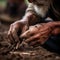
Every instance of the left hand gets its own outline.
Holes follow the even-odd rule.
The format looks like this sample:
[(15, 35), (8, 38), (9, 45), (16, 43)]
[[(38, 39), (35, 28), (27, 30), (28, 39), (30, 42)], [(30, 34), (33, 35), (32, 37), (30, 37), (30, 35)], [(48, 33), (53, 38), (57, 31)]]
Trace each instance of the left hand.
[(28, 30), (19, 37), (26, 38), (25, 42), (30, 43), (28, 44), (33, 45), (37, 44), (35, 43), (44, 44), (47, 39), (48, 39), (52, 32), (51, 26), (52, 27), (49, 23), (42, 23), (40, 26), (40, 24), (33, 26), (30, 27), (29, 30)]

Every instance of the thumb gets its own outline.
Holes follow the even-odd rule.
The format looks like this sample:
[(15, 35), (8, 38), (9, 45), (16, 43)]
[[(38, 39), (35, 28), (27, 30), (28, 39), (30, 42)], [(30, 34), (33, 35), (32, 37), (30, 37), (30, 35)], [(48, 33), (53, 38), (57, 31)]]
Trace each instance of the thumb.
[(29, 34), (29, 30), (26, 31), (20, 35), (20, 38), (25, 38), (29, 37), (30, 33)]

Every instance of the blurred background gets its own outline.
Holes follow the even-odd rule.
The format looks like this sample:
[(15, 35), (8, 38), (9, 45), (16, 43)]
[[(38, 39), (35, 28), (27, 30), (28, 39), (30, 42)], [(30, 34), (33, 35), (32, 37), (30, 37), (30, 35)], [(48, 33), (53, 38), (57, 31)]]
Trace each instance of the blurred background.
[(15, 21), (21, 19), (24, 14), (27, 7), (27, 0), (0, 0), (0, 21), (7, 22), (9, 22), (10, 23)]

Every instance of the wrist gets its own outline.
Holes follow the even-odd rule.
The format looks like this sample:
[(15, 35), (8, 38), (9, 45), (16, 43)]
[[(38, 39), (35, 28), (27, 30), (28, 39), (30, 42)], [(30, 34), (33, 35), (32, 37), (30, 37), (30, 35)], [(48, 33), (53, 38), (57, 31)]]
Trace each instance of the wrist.
[(60, 26), (60, 22), (58, 21), (54, 21), (56, 22), (50, 22), (48, 23), (52, 25), (51, 26), (55, 27), (59, 26), (58, 27)]
[(52, 28), (55, 28), (57, 25), (57, 23), (55, 22), (50, 22), (46, 23)]
[(24, 25), (28, 25), (28, 19), (26, 18), (22, 18), (19, 22), (23, 24)]

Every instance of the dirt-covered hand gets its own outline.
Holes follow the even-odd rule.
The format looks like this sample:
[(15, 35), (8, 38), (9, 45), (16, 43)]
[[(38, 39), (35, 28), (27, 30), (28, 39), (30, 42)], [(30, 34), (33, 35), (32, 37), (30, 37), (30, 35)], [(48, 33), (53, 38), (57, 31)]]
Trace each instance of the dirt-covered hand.
[(8, 32), (8, 38), (9, 38), (11, 42), (15, 42), (19, 41), (19, 37), (20, 33), (24, 32), (27, 28), (27, 25), (23, 24), (21, 21), (18, 21), (14, 22), (14, 23), (10, 25), (10, 28)]
[(28, 29), (30, 30), (28, 30), (19, 37), (21, 37), (26, 39), (25, 42), (29, 43), (31, 45), (35, 45), (36, 43), (43, 44), (44, 44), (44, 42), (48, 39), (52, 32), (52, 26), (50, 24), (46, 23), (41, 23), (43, 24), (39, 25), (32, 26)]

